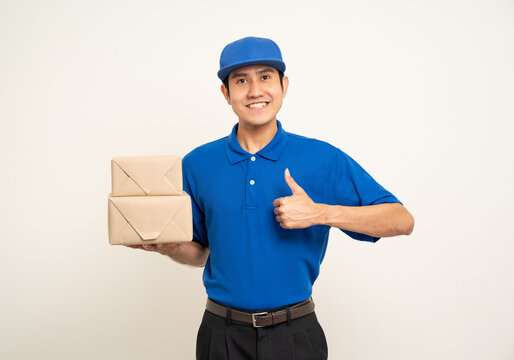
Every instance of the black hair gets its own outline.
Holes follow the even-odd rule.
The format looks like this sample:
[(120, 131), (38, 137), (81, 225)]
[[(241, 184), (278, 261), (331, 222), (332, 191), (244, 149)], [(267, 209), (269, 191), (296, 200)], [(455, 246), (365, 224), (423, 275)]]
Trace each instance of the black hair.
[[(278, 71), (280, 82), (281, 87), (283, 90), (283, 72), (277, 69), (276, 70)], [(227, 91), (229, 95), (229, 87), (228, 82), (229, 76), (227, 76), (223, 81), (223, 83), (227, 90)]]

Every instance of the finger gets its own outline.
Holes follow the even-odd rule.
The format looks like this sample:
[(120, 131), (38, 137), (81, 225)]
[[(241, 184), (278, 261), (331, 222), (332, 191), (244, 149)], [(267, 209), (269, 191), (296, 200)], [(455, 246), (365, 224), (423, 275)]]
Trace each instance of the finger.
[(298, 185), (290, 174), (289, 170), (290, 169), (286, 168), (284, 175), (286, 183), (287, 183), (291, 190), (293, 195), (304, 192), (303, 188), (302, 188)]
[(162, 243), (158, 245), (160, 245), (159, 248), (162, 249), (167, 249), (172, 248), (178, 246), (179, 242), (174, 242), (170, 243)]
[(280, 226), (285, 229), (289, 229), (288, 228), (285, 224), (284, 222), (280, 222)]

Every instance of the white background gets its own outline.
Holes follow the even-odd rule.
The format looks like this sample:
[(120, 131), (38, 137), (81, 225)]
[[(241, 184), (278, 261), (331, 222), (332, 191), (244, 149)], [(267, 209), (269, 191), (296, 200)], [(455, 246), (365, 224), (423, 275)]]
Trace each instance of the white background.
[(414, 214), (416, 223), (413, 235), (382, 239), (375, 244), (355, 241), (332, 228), (327, 254), (313, 292), (318, 316), (328, 339), (330, 359), (374, 360), (423, 359), (514, 359), (513, 215), (514, 149), (512, 143), (514, 112), (514, 3), (510, 1), (278, 1), (0, 1), (0, 209), (2, 248), (0, 255), (0, 359), (193, 359), (197, 330), (206, 300), (199, 269), (180, 265), (161, 255), (109, 244), (107, 236), (107, 197), (110, 190), (110, 160), (113, 156), (185, 154), (197, 146), (229, 134), (237, 119), (221, 95), (217, 73), (220, 52), (227, 43), (248, 35), (270, 37), (280, 45), (290, 80), (290, 89), (278, 117), (287, 131), (327, 141), (351, 155)]

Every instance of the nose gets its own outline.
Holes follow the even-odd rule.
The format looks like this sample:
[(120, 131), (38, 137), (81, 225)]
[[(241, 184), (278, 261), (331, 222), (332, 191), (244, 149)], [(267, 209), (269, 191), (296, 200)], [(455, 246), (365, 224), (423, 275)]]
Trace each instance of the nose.
[(263, 90), (260, 83), (257, 81), (251, 81), (249, 85), (250, 85), (249, 88), (248, 97), (258, 97), (262, 95), (263, 94)]

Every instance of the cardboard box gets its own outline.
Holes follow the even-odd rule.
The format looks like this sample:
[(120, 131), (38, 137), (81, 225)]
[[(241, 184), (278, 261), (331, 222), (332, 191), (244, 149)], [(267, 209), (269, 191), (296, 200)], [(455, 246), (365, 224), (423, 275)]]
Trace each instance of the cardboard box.
[(166, 243), (193, 240), (193, 230), (191, 200), (188, 194), (182, 190), (181, 195), (163, 196), (134, 196), (116, 197), (110, 194), (108, 198), (108, 217), (109, 241), (111, 245), (127, 245)]
[(111, 196), (136, 196), (179, 195), (183, 192), (182, 175), (182, 161), (179, 156), (171, 155), (163, 156), (143, 156), (121, 157), (115, 157), (111, 159), (112, 181), (112, 189)]

